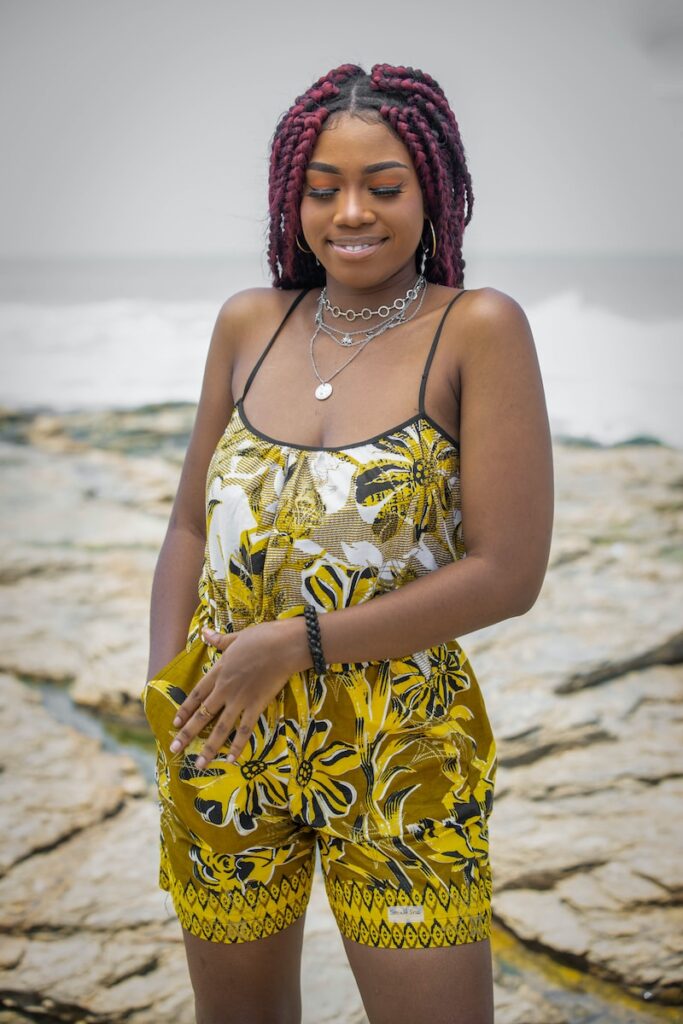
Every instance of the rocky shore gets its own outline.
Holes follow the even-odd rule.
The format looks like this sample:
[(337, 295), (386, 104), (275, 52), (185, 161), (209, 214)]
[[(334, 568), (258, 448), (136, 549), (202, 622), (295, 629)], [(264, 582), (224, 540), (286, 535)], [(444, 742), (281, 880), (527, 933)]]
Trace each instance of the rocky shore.
[[(530, 613), (462, 638), (485, 695), (499, 750), (496, 801), (490, 824), (494, 884), (496, 1024), (546, 1024), (674, 1020), (683, 999), (683, 892), (680, 749), (683, 745), (683, 452), (645, 443), (605, 448), (555, 443), (557, 511), (551, 563), (542, 594)], [(139, 696), (145, 678), (150, 581), (175, 491), (193, 408), (173, 404), (125, 412), (37, 415), (4, 412), (1, 425), (3, 597), (0, 692), (6, 725), (0, 750), (2, 851), (0, 857), (0, 1022), (33, 1020), (192, 1024), (193, 1008), (180, 931), (167, 897), (157, 889), (157, 813), (152, 785), (120, 743), (107, 746), (56, 714), (44, 691), (59, 692), (109, 726), (146, 735)], [(304, 1019), (309, 1024), (360, 1024), (366, 1019), (318, 877), (307, 921), (303, 969)]]

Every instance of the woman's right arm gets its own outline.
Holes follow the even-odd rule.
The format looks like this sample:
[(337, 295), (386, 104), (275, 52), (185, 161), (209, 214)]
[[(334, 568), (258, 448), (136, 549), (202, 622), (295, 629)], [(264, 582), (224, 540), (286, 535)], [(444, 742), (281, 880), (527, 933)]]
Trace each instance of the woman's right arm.
[(206, 539), (205, 512), (205, 491), (208, 466), (216, 445), (231, 415), (234, 403), (231, 388), (232, 367), (238, 338), (254, 304), (253, 289), (233, 296), (221, 307), (212, 333), (196, 415), (166, 533), (158, 558), (152, 584), (150, 618), (150, 648), (147, 675), (148, 680), (161, 670), (185, 645), (191, 619), (198, 603), (198, 583), (202, 568)]

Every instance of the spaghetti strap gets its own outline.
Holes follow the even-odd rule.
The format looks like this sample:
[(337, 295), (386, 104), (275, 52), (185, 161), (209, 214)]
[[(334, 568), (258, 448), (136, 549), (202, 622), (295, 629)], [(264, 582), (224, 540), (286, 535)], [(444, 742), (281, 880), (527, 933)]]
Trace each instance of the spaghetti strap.
[(429, 352), (421, 379), (418, 404), (420, 415), (426, 416), (426, 411), (424, 405), (427, 378), (431, 365), (446, 318), (451, 308), (455, 303), (467, 289), (462, 289), (460, 293), (453, 298), (448, 304), (442, 316), (438, 326)]
[(265, 357), (277, 338), (287, 320), (310, 289), (306, 288), (300, 293), (291, 304), (282, 320), (264, 349), (248, 377), (240, 399), (237, 400), (235, 404), (242, 403), (250, 386)]

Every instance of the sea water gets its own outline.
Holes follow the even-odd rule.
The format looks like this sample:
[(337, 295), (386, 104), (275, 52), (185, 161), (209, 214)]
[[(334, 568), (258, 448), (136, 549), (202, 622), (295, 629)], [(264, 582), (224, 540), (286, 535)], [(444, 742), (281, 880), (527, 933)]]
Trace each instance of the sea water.
[[(210, 336), (220, 304), (238, 289), (269, 284), (264, 256), (245, 252), (228, 257), (40, 260), (0, 261), (0, 404), (9, 409), (68, 411), (78, 409), (131, 408), (143, 404), (198, 400)], [(683, 417), (680, 413), (683, 373), (683, 257), (666, 256), (651, 258), (539, 255), (496, 256), (466, 253), (465, 285), (469, 288), (493, 287), (513, 297), (523, 308), (535, 338), (553, 436), (607, 445), (643, 438), (678, 447), (683, 446)]]

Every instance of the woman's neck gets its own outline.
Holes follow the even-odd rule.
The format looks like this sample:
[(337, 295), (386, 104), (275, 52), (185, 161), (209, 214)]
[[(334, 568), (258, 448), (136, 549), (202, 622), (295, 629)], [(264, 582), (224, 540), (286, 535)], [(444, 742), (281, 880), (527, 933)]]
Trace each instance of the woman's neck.
[(409, 266), (403, 268), (390, 278), (384, 281), (366, 288), (355, 288), (339, 281), (328, 275), (326, 286), (328, 299), (332, 306), (337, 306), (341, 309), (359, 311), (364, 307), (375, 308), (384, 305), (391, 306), (396, 299), (405, 297), (406, 293), (416, 282), (418, 278), (418, 272), (413, 268)]

